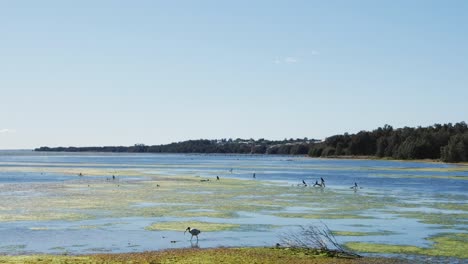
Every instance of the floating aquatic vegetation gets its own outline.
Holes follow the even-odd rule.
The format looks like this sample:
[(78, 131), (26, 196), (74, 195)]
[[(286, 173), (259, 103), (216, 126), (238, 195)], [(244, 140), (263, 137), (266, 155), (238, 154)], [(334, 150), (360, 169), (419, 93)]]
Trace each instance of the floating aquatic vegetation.
[(233, 203), (229, 203), (219, 204), (213, 207), (216, 208), (214, 209), (221, 211), (242, 212), (256, 212), (281, 209), (283, 207), (275, 207), (264, 205), (249, 204), (232, 202)]
[(67, 249), (63, 247), (53, 247), (51, 248), (50, 249), (50, 250), (57, 251), (64, 251)]
[(430, 207), (439, 209), (450, 210), (457, 210), (464, 211), (468, 212), (468, 203), (464, 202), (465, 203), (459, 202), (453, 202), (451, 203), (434, 203), (430, 205)]
[(82, 229), (95, 229), (99, 228), (99, 225), (81, 225), (77, 228)]
[(73, 221), (89, 219), (92, 217), (84, 214), (72, 213), (46, 212), (42, 211), (31, 211), (24, 214), (19, 214), (15, 213), (3, 214), (0, 215), (0, 222), (28, 221), (41, 221), (62, 220), (66, 220)]
[(375, 170), (397, 171), (401, 171), (420, 172), (467, 172), (468, 170), (468, 166), (460, 166), (452, 165), (454, 166), (444, 167), (410, 167), (412, 168), (406, 167), (395, 167), (379, 168)]
[(181, 222), (163, 222), (155, 223), (145, 229), (153, 231), (161, 230), (180, 231), (184, 231), (188, 227), (199, 229), (203, 232), (207, 232), (222, 231), (235, 229), (240, 227), (240, 224), (215, 223), (205, 222), (189, 221), (185, 221)]
[(461, 258), (468, 258), (468, 234), (464, 233), (459, 234), (445, 234), (433, 237), (428, 240), (434, 242), (432, 246), (428, 248), (425, 248), (407, 245), (399, 245), (377, 244), (358, 242), (350, 242), (345, 244), (345, 246), (353, 250), (362, 252), (377, 253), (413, 254), (417, 254), (435, 256), (441, 256)]
[(26, 245), (22, 244), (18, 244), (20, 245), (11, 245), (1, 246), (0, 249), (8, 251), (14, 251), (21, 250), (26, 248)]
[(233, 212), (229, 212), (209, 211), (189, 211), (175, 212), (173, 211), (168, 214), (169, 216), (182, 217), (186, 217), (184, 218), (191, 217), (201, 217), (220, 218), (233, 218), (237, 217), (237, 213)]
[(396, 234), (396, 232), (388, 231), (370, 232), (365, 232), (347, 231), (332, 231), (331, 233), (336, 236), (382, 236)]
[(357, 227), (361, 227), (370, 228), (374, 226), (367, 224), (351, 224), (348, 226)]
[[(228, 218), (236, 217), (238, 211), (249, 212), (258, 212), (262, 211), (277, 212), (292, 206), (303, 206), (312, 208), (321, 208), (327, 205), (327, 218), (369, 218), (365, 216), (360, 216), (354, 212), (384, 207), (388, 203), (397, 202), (395, 198), (389, 198), (354, 195), (348, 192), (342, 193), (329, 190), (319, 194), (312, 189), (296, 188), (258, 181), (251, 181), (231, 179), (214, 180), (207, 182), (201, 182), (199, 177), (188, 176), (168, 177), (157, 176), (150, 180), (122, 182), (118, 181), (100, 181), (68, 182), (64, 184), (42, 184), (36, 188), (43, 194), (39, 197), (22, 197), (14, 196), (8, 197), (0, 202), (6, 210), (0, 213), (0, 221), (9, 221), (32, 220), (38, 221), (53, 220), (70, 220), (91, 219), (99, 216), (116, 217), (163, 217), (167, 216), (182, 217), (205, 217)], [(168, 206), (135, 206), (135, 205), (154, 202)], [(320, 218), (322, 213), (318, 214), (311, 213), (302, 217), (307, 218)], [(199, 212), (187, 211), (194, 208), (212, 210), (212, 212)], [(273, 197), (285, 197), (284, 194), (292, 194), (286, 199)], [(26, 213), (18, 214), (18, 207)], [(292, 215), (291, 217), (301, 217), (301, 215)], [(181, 194), (181, 189), (187, 192)]]
[(131, 248), (136, 248), (141, 246), (139, 245), (133, 244), (135, 245), (129, 245), (126, 247)]
[(99, 247), (97, 248), (90, 248), (89, 250), (93, 252), (111, 252), (112, 250), (108, 248)]
[(273, 213), (272, 215), (280, 217), (289, 218), (295, 218), (316, 219), (371, 219), (375, 217), (355, 214), (342, 214), (322, 213)]
[(49, 228), (47, 227), (31, 227), (28, 229), (38, 231), (45, 230), (49, 230)]
[(468, 176), (446, 175), (434, 175), (430, 174), (426, 175), (416, 174), (397, 174), (381, 173), (377, 173), (379, 174), (375, 174), (375, 176), (390, 178), (412, 178), (431, 179), (442, 179), (461, 180), (468, 180)]
[(410, 211), (404, 212), (398, 211), (394, 211), (390, 212), (402, 217), (416, 219), (423, 223), (430, 224), (442, 225), (446, 226), (465, 225), (468, 223), (468, 213), (460, 214), (435, 213), (414, 212)]
[[(230, 179), (219, 174), (221, 178), (218, 182), (215, 177), (225, 165), (194, 165), (154, 164), (150, 165), (132, 164), (71, 164), (61, 163), (59, 167), (52, 164), (39, 163), (28, 167), (18, 164), (0, 168), (2, 172), (7, 171), (52, 173), (71, 176), (72, 181), (34, 184), (0, 184), (0, 221), (38, 221), (31, 224), (31, 230), (41, 230), (52, 233), (54, 228), (49, 230), (42, 227), (41, 221), (60, 220), (73, 221), (77, 220), (127, 217), (134, 218), (146, 217), (142, 221), (145, 226), (148, 222), (167, 221), (175, 218), (184, 225), (165, 230), (185, 230), (188, 221), (197, 219), (222, 223), (234, 218), (243, 218), (234, 220), (242, 223), (250, 221), (258, 223), (258, 218), (247, 219), (252, 216), (264, 217), (269, 223), (264, 225), (252, 225), (246, 224), (222, 227), (239, 232), (252, 230), (259, 231), (268, 230), (276, 226), (268, 225), (277, 220), (284, 224), (294, 221), (288, 218), (309, 219), (333, 219), (332, 223), (348, 223), (335, 234), (342, 236), (373, 236), (388, 235), (393, 233), (377, 231), (387, 227), (357, 224), (349, 226), (350, 222), (362, 223), (378, 223), (406, 218), (417, 219), (423, 223), (438, 224), (430, 226), (420, 225), (424, 229), (434, 233), (436, 229), (449, 227), (457, 232), (466, 231), (466, 221), (468, 217), (467, 196), (462, 193), (454, 194), (440, 193), (406, 193), (392, 190), (384, 193), (370, 188), (355, 193), (346, 188), (333, 188), (318, 189), (262, 180), (246, 180)], [(376, 168), (320, 166), (300, 166), (293, 168), (286, 166), (246, 166), (233, 166), (236, 169), (247, 168), (251, 170), (294, 170), (315, 169), (323, 171), (331, 170), (354, 173), (365, 170), (369, 174), (380, 170), (403, 177), (434, 177), (409, 169), (407, 174), (402, 167), (399, 172), (391, 172), (391, 168)], [(71, 229), (106, 229), (104, 225), (100, 225), (98, 221), (86, 221), (71, 225)], [(207, 168), (198, 178), (185, 171), (183, 175), (172, 169), (183, 167)], [(440, 210), (427, 214), (416, 211), (423, 207)], [(365, 227), (370, 232), (351, 232), (353, 226)], [(445, 179), (449, 177), (465, 178), (453, 175), (465, 173), (450, 173), (451, 176), (441, 175), (436, 176)], [(204, 226), (196, 226), (198, 222), (189, 225), (207, 232)], [(444, 215), (441, 210), (454, 210), (450, 214)], [(345, 219), (372, 219), (364, 221), (349, 221)], [(371, 174), (375, 178), (388, 176)], [(283, 217), (287, 219), (276, 219), (270, 216)], [(78, 173), (83, 173), (84, 177), (78, 177)], [(112, 174), (116, 176), (116, 180), (111, 179)], [(198, 173), (196, 168), (192, 174)], [(96, 246), (91, 243), (87, 247)], [(415, 208), (414, 212), (407, 210)], [(82, 230), (83, 233), (92, 231)]]

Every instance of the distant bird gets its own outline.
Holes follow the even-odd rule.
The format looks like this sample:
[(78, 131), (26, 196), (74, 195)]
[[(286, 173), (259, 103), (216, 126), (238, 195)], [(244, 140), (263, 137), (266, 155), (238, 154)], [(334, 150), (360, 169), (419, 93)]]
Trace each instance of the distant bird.
[(313, 186), (316, 187), (322, 187), (322, 185), (318, 183), (318, 182), (317, 180)]
[(256, 173), (253, 173), (253, 178), (256, 178)]
[(192, 228), (188, 227), (187, 228), (184, 232), (184, 236), (187, 231), (192, 235), (191, 239), (192, 241), (194, 235), (195, 236), (197, 237), (197, 242), (198, 240), (198, 236), (201, 232), (200, 230), (196, 229), (191, 229)]
[(220, 180), (219, 176), (216, 176), (217, 180)]
[(323, 178), (321, 176), (320, 180), (321, 178), (321, 186), (324, 187), (325, 187), (325, 182)]
[(306, 182), (303, 180), (302, 179), (302, 183), (305, 185), (303, 186), (307, 186)]
[(112, 179), (115, 180), (115, 175), (112, 175)]
[(354, 186), (350, 187), (350, 189), (354, 189), (352, 190), (357, 191), (359, 188), (357, 183), (355, 181)]
[(160, 185), (158, 183), (156, 187), (160, 187)]
[(77, 175), (79, 176), (83, 176), (83, 174), (81, 172)]
[(233, 168), (231, 168), (230, 171), (231, 174), (233, 172)]

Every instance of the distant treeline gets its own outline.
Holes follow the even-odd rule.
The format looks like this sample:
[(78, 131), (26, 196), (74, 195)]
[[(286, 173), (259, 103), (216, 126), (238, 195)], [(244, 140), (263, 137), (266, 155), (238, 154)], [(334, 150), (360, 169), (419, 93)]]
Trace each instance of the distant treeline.
[(256, 140), (252, 139), (231, 139), (209, 140), (205, 139), (191, 140), (163, 145), (154, 145), (150, 146), (142, 144), (137, 144), (129, 147), (121, 146), (89, 147), (59, 147), (55, 148), (43, 147), (35, 149), (35, 151), (57, 151), (80, 152), (126, 152), (149, 153), (216, 153), (225, 154), (229, 153), (246, 154), (273, 154), (296, 155), (308, 155), (309, 147), (320, 140), (308, 139), (309, 138), (297, 139), (271, 140), (261, 139)]
[(450, 124), (437, 124), (427, 127), (419, 127), (415, 128), (407, 127), (395, 129), (391, 126), (387, 125), (372, 131), (362, 131), (356, 134), (349, 134), (337, 135), (329, 137), (323, 142), (312, 145), (309, 150), (309, 155), (315, 157), (344, 156), (374, 156), (382, 158), (403, 159), (439, 159), (446, 162), (457, 162), (468, 161), (468, 128), (466, 122), (461, 122), (454, 125)]
[(313, 157), (368, 156), (397, 159), (439, 159), (446, 162), (459, 162), (468, 161), (468, 125), (464, 122), (453, 124), (436, 124), (432, 126), (415, 128), (407, 127), (395, 129), (391, 126), (387, 125), (371, 131), (362, 131), (356, 134), (335, 135), (327, 138), (323, 141), (311, 139), (287, 139), (276, 141), (261, 139), (257, 140), (249, 139), (232, 139), (210, 140), (203, 139), (186, 141), (164, 145), (156, 145), (150, 146), (139, 144), (128, 147), (121, 146), (97, 147), (60, 147), (56, 148), (42, 147), (34, 150), (39, 151), (63, 151), (80, 152), (84, 151), (103, 152), (177, 153), (224, 153), (257, 154), (309, 155)]

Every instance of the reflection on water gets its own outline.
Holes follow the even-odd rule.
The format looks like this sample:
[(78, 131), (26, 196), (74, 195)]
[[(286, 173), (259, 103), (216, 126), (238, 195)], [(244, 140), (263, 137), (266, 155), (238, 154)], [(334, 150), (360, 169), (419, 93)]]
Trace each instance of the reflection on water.
[(200, 248), (198, 240), (196, 241), (191, 241), (191, 248)]
[[(0, 231), (2, 235), (0, 254), (47, 253), (128, 252), (185, 247), (200, 247), (198, 243), (183, 236), (185, 225), (168, 231), (151, 231), (146, 228), (157, 222), (184, 221), (197, 221), (201, 223), (221, 223), (241, 225), (231, 230), (201, 232), (200, 242), (204, 247), (227, 246), (273, 246), (278, 242), (280, 234), (294, 230), (300, 225), (326, 223), (332, 230), (369, 233), (361, 236), (338, 236), (339, 242), (358, 241), (376, 243), (400, 244), (429, 247), (433, 244), (427, 238), (444, 233), (466, 233), (468, 229), (468, 167), (438, 163), (361, 160), (335, 160), (294, 157), (254, 155), (101, 154), (91, 153), (41, 153), (25, 151), (0, 152)], [(325, 189), (309, 186), (323, 177), (328, 185)], [(363, 188), (351, 189), (355, 182)], [(308, 187), (302, 186), (302, 181), (309, 183)], [(117, 179), (112, 181), (111, 175), (116, 175)], [(78, 172), (86, 175), (79, 178)]]

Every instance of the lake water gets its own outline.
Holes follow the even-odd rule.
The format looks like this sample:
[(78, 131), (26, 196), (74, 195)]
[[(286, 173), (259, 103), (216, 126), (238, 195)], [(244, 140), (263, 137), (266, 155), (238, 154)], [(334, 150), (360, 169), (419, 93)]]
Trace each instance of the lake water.
[[(326, 224), (335, 234), (339, 243), (360, 242), (396, 245), (409, 245), (425, 248), (433, 247), (433, 237), (450, 234), (466, 234), (468, 230), (468, 167), (441, 163), (364, 160), (315, 159), (303, 157), (256, 155), (193, 155), (171, 154), (50, 153), (26, 151), (0, 151), (0, 254), (66, 253), (129, 252), (183, 247), (248, 246), (274, 246), (285, 233), (297, 232), (299, 226)], [(186, 227), (181, 225), (191, 222), (229, 224), (233, 226), (210, 232), (202, 232), (197, 243), (190, 241), (190, 236), (182, 234)], [(180, 228), (149, 228), (152, 224), (181, 222)], [(313, 188), (313, 183), (325, 178), (326, 188)], [(350, 188), (356, 182), (361, 188), (356, 191)], [(303, 180), (308, 184), (307, 188), (301, 184)]]

